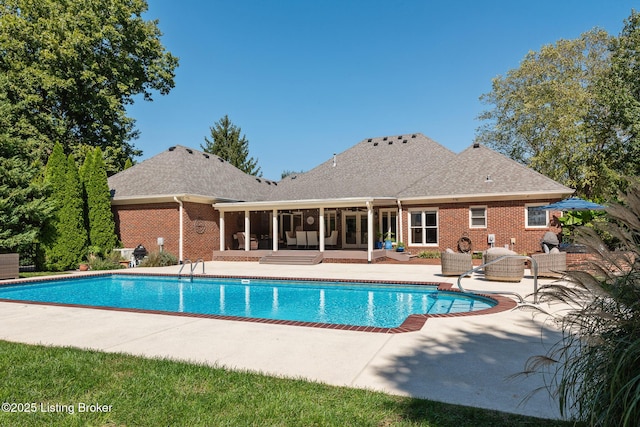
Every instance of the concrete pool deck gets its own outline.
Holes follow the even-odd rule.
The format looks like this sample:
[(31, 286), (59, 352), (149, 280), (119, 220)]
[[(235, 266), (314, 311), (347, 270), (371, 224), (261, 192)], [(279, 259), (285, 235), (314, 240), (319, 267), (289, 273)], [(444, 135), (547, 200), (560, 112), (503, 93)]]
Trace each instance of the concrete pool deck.
[[(530, 311), (514, 310), (491, 314), (428, 319), (420, 331), (397, 334), (384, 334), (200, 318), (0, 302), (0, 339), (24, 343), (74, 347), (188, 361), (291, 378), (303, 378), (333, 385), (363, 388), (396, 394), (547, 418), (559, 418), (558, 406), (544, 390), (529, 397), (531, 392), (544, 385), (540, 376), (509, 378), (522, 371), (529, 356), (543, 354), (562, 337), (558, 331), (544, 324), (542, 316), (533, 318)], [(440, 266), (391, 264), (324, 264), (297, 266), (266, 265), (250, 262), (214, 262), (205, 263), (205, 274), (213, 275), (370, 280), (441, 282), (455, 283), (457, 278), (440, 276)], [(469, 290), (511, 290), (525, 296), (533, 292), (533, 281), (529, 275), (519, 283), (490, 282), (477, 277), (463, 279), (463, 286)], [(136, 272), (176, 274), (179, 266), (162, 268), (138, 268)], [(549, 283), (550, 279), (541, 279), (540, 284)]]

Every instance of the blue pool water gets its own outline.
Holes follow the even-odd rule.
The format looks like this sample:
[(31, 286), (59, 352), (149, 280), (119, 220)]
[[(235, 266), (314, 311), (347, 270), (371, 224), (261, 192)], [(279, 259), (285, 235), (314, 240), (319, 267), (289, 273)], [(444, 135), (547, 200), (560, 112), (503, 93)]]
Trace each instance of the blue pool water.
[(400, 326), (410, 314), (443, 314), (483, 310), (495, 306), (496, 302), (490, 299), (451, 292), (437, 291), (436, 286), (384, 285), (306, 281), (207, 278), (181, 279), (172, 277), (127, 275), (108, 275), (93, 277), (50, 281), (32, 285), (0, 286), (0, 299), (46, 302), (95, 306), (244, 317), (392, 328)]

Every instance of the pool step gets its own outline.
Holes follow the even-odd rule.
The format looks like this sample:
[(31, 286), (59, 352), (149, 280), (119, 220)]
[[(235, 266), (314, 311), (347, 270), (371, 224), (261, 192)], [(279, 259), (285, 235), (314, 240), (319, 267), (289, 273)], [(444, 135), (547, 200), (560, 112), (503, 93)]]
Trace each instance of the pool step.
[(261, 264), (297, 265), (314, 265), (322, 262), (323, 254), (317, 251), (309, 252), (303, 251), (292, 253), (292, 251), (287, 251), (284, 253), (274, 252), (261, 258), (259, 262)]

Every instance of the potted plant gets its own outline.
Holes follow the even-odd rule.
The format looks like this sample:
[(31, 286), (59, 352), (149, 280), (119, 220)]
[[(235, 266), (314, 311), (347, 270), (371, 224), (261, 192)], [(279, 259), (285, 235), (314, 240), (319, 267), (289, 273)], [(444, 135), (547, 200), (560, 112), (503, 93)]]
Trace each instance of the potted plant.
[(383, 240), (382, 242), (383, 237), (383, 233), (379, 232), (377, 232), (376, 235), (378, 240), (375, 243), (375, 249), (382, 249), (383, 245)]
[(405, 248), (405, 244), (402, 242), (398, 242), (396, 247), (396, 251), (399, 252), (404, 252)]
[(385, 242), (384, 248), (388, 250), (391, 250), (393, 247), (393, 240), (394, 233), (392, 233), (389, 229), (384, 235), (384, 244)]

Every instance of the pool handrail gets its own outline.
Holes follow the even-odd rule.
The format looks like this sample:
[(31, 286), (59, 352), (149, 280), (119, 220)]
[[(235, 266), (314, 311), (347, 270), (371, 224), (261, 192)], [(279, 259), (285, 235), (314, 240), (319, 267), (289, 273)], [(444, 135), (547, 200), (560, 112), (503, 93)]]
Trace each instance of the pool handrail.
[(526, 259), (531, 261), (531, 267), (534, 283), (534, 291), (533, 295), (534, 299), (534, 304), (538, 304), (538, 263), (534, 258), (524, 255), (505, 255), (475, 267), (459, 276), (457, 281), (457, 285), (461, 292), (468, 293), (497, 294), (505, 294), (514, 295), (519, 298), (520, 303), (526, 303), (525, 299), (518, 293), (510, 291), (494, 291), (484, 290), (468, 291), (463, 288), (461, 284), (462, 277), (468, 276), (482, 269), (486, 266), (500, 261), (506, 258), (521, 259)]
[(202, 274), (205, 274), (205, 266), (203, 258), (198, 258), (194, 264), (190, 259), (186, 259), (183, 261), (178, 273), (178, 278), (180, 278), (182, 273), (183, 268), (188, 264), (190, 265), (190, 279), (193, 280), (193, 278), (194, 272), (200, 262), (202, 265)]

